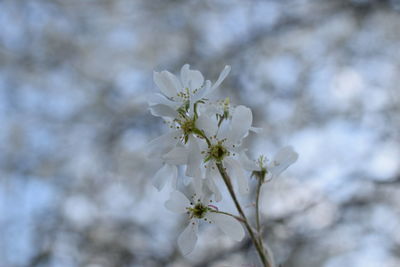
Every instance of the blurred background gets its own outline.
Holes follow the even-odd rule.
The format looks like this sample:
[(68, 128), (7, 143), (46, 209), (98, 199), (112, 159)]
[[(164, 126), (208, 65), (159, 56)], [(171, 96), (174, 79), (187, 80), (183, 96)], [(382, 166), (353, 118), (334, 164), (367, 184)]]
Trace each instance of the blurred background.
[[(166, 69), (176, 74), (185, 62), (202, 71), (206, 78), (215, 81), (226, 63), (232, 66), (232, 71), (220, 89), (220, 97), (230, 96), (232, 104), (243, 104), (252, 108), (255, 119), (254, 125), (265, 128), (260, 135), (251, 135), (246, 142), (254, 158), (263, 153), (270, 157), (283, 145), (293, 145), (300, 155), (299, 161), (278, 178), (263, 187), (262, 209), (266, 239), (282, 267), (399, 267), (400, 261), (400, 0), (223, 0), (219, 1), (161, 0), (0, 0), (0, 267), (45, 266), (88, 266), (93, 267), (146, 266), (257, 266), (257, 256), (249, 240), (235, 243), (213, 226), (201, 226), (198, 246), (188, 258), (183, 258), (177, 250), (176, 239), (186, 223), (186, 218), (166, 211), (163, 205), (168, 196), (168, 189), (158, 192), (151, 186), (151, 178), (156, 170), (154, 163), (144, 157), (146, 143), (167, 131), (160, 118), (150, 116), (145, 97), (157, 91), (152, 79), (152, 72)], [(252, 216), (251, 199), (242, 199), (247, 213)]]

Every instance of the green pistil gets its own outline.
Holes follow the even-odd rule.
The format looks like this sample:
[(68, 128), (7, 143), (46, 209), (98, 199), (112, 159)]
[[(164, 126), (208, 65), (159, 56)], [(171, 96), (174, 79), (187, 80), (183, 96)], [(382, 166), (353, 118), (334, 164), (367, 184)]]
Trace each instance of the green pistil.
[(226, 156), (230, 154), (228, 150), (222, 145), (222, 142), (218, 142), (217, 144), (211, 146), (209, 149), (207, 158), (204, 160), (207, 161), (213, 159), (218, 162), (221, 162), (224, 158)]
[(197, 203), (193, 208), (187, 208), (190, 213), (192, 218), (196, 218), (200, 219), (204, 217), (205, 215), (209, 210), (209, 208), (201, 203)]
[(195, 128), (195, 121), (190, 119), (188, 120), (186, 120), (182, 122), (180, 122), (180, 127), (182, 130), (185, 136), (191, 134)]

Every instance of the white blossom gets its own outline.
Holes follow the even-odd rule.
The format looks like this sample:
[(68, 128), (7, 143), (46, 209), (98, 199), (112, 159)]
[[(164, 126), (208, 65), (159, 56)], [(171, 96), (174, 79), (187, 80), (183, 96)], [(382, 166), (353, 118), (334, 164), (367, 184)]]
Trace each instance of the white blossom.
[(214, 180), (221, 176), (217, 170), (217, 164), (221, 163), (225, 167), (228, 174), (236, 180), (239, 192), (239, 193), (244, 194), (249, 192), (248, 182), (241, 164), (236, 155), (242, 150), (240, 146), (243, 138), (247, 136), (252, 124), (252, 113), (250, 109), (244, 106), (237, 106), (232, 110), (232, 115), (227, 119), (219, 117), (221, 121), (210, 118), (205, 115), (200, 115), (197, 121), (196, 125), (201, 128), (207, 138), (209, 143), (203, 146), (202, 151), (206, 169), (205, 179), (206, 178), (206, 183), (209, 188), (215, 195), (217, 201), (221, 200), (222, 196)]
[(191, 70), (189, 65), (186, 64), (181, 68), (180, 79), (173, 74), (167, 71), (155, 72), (153, 74), (154, 81), (162, 94), (156, 94), (150, 97), (148, 101), (149, 103), (151, 113), (156, 116), (165, 117), (176, 118), (178, 114), (178, 110), (183, 108), (187, 110), (189, 107), (193, 107), (196, 102), (205, 98), (217, 89), (229, 73), (231, 68), (227, 65), (220, 74), (216, 82), (212, 85), (211, 81), (208, 80), (204, 81), (204, 78), (200, 71), (196, 70)]
[(178, 246), (182, 254), (186, 255), (192, 252), (197, 242), (198, 228), (198, 223), (202, 220), (211, 224), (215, 224), (223, 232), (229, 236), (234, 240), (241, 241), (245, 235), (243, 227), (237, 220), (230, 216), (216, 212), (217, 208), (213, 205), (211, 200), (204, 194), (194, 194), (190, 201), (184, 194), (179, 191), (172, 191), (170, 197), (165, 204), (166, 208), (175, 213), (187, 213), (189, 222), (188, 225), (178, 237)]
[(243, 150), (240, 154), (240, 160), (243, 167), (247, 170), (253, 172), (258, 172), (263, 176), (262, 179), (266, 178), (266, 181), (278, 176), (291, 165), (297, 161), (298, 157), (298, 153), (294, 151), (293, 146), (287, 146), (280, 149), (274, 156), (271, 161), (262, 156), (256, 161), (251, 161)]

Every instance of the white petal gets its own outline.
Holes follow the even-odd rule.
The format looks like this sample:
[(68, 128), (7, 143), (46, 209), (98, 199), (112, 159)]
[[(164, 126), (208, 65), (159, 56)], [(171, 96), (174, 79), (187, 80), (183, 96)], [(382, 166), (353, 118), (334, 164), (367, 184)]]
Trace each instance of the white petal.
[(223, 120), (218, 130), (217, 137), (218, 140), (227, 139), (227, 140), (225, 143), (226, 146), (230, 146), (233, 144), (235, 144), (235, 142), (231, 142), (232, 140), (232, 136), (231, 138), (232, 133), (230, 125), (230, 122), (226, 120)]
[(291, 162), (295, 162), (298, 158), (298, 153), (294, 151), (293, 147), (291, 146), (286, 146), (279, 150), (275, 156), (274, 155), (274, 160), (278, 162), (286, 162), (290, 161)]
[(210, 90), (211, 86), (211, 82), (208, 80), (206, 80), (202, 88), (196, 92), (192, 94), (191, 93), (191, 97), (190, 101), (195, 103), (196, 102), (205, 96), (206, 96), (207, 92)]
[(188, 155), (189, 151), (184, 147), (175, 147), (167, 153), (162, 156), (162, 159), (169, 164), (178, 165), (183, 165), (187, 163), (188, 159)]
[(192, 252), (196, 244), (198, 237), (197, 239), (198, 227), (198, 223), (196, 219), (192, 219), (189, 224), (179, 236), (178, 239), (178, 246), (180, 250), (183, 255), (187, 255)]
[(234, 159), (228, 157), (224, 159), (224, 161), (227, 166), (226, 165), (229, 174), (237, 180), (238, 189), (240, 194), (244, 195), (249, 193), (249, 189), (248, 180), (244, 172), (242, 167), (238, 161)]
[(260, 170), (259, 166), (255, 163), (255, 161), (249, 159), (245, 151), (242, 151), (240, 154), (240, 162), (244, 169), (248, 171), (253, 171)]
[(177, 80), (176, 76), (171, 73), (167, 71), (164, 71), (160, 72), (154, 72), (153, 75), (154, 82), (155, 82), (157, 86), (163, 94), (170, 98), (175, 97), (177, 93), (180, 88), (179, 83), (180, 85), (178, 78)]
[(206, 172), (205, 182), (207, 186), (212, 193), (214, 193), (215, 200), (218, 202), (222, 200), (222, 195), (219, 189), (215, 183), (215, 179), (216, 179), (221, 176), (220, 175), (216, 168), (215, 163), (211, 162), (210, 161), (207, 165)]
[(210, 102), (210, 101), (200, 106), (201, 115), (202, 114), (203, 114), (209, 117), (211, 117), (215, 116), (216, 113), (220, 113), (221, 112), (221, 108), (217, 106), (214, 102)]
[(209, 137), (213, 136), (217, 133), (218, 127), (216, 120), (214, 120), (204, 114), (201, 114), (196, 121), (196, 126), (198, 129), (203, 130), (207, 137)]
[(194, 102), (190, 100), (189, 103), (189, 107), (188, 114), (189, 112), (189, 117), (192, 118), (194, 117), (194, 104), (195, 104)]
[(216, 202), (218, 202), (222, 200), (222, 195), (219, 189), (215, 183), (214, 178), (207, 178), (205, 181), (207, 186), (212, 193), (214, 193), (214, 197)]
[(171, 191), (170, 197), (165, 203), (165, 207), (171, 211), (174, 212), (179, 213), (183, 213), (187, 211), (186, 208), (189, 207), (190, 207), (190, 202), (184, 194), (178, 191), (173, 191), (172, 193)]
[(146, 146), (146, 153), (145, 153), (147, 157), (151, 157), (160, 156), (170, 150), (177, 144), (179, 136), (181, 135), (181, 131), (172, 131), (150, 141)]
[[(205, 206), (208, 206), (210, 204), (210, 200), (211, 200), (213, 194), (210, 190), (206, 190), (206, 188), (203, 188), (203, 189), (200, 194), (199, 197), (200, 195), (200, 199), (201, 203)], [(204, 179), (203, 181), (205, 181)]]
[(178, 109), (181, 104), (182, 103), (172, 101), (168, 99), (164, 96), (158, 93), (154, 94), (152, 94), (147, 97), (147, 101), (150, 106), (158, 104), (161, 104), (166, 105), (174, 109), (174, 110)]
[(166, 164), (160, 168), (156, 173), (154, 176), (153, 181), (153, 186), (157, 188), (159, 192), (163, 187), (168, 179), (175, 179), (173, 178), (177, 176), (177, 170), (176, 166), (173, 166)]
[(172, 177), (170, 181), (171, 187), (171, 188), (175, 190), (177, 189), (178, 177), (178, 170), (176, 166), (172, 165), (170, 165), (173, 170), (172, 171)]
[(289, 146), (287, 146), (278, 151), (278, 152), (274, 157), (272, 161), (268, 170), (272, 173), (273, 176), (278, 176), (292, 164), (297, 161), (298, 157), (298, 153), (293, 150), (293, 147)]
[(209, 212), (208, 214), (207, 212), (207, 219), (214, 223), (226, 234), (234, 240), (236, 241), (240, 241), (244, 238), (245, 234), (244, 230), (241, 224), (234, 218), (230, 216), (218, 213), (213, 212)]
[(197, 196), (202, 196), (203, 194), (203, 179), (200, 177), (193, 177), (192, 182), (191, 184), (193, 189)]
[(221, 83), (222, 83), (229, 73), (231, 69), (232, 68), (228, 65), (226, 65), (223, 70), (220, 74), (216, 82), (215, 83), (208, 92), (208, 94), (212, 93), (215, 89), (219, 87)]
[(252, 114), (251, 109), (248, 108), (244, 106), (237, 106), (234, 110), (232, 117), (231, 126), (230, 131), (228, 135), (228, 141), (233, 144), (238, 143), (248, 132), (251, 126), (252, 122)]
[(174, 118), (178, 117), (178, 112), (169, 106), (162, 104), (157, 104), (149, 107), (150, 111), (153, 116), (164, 117), (169, 117)]
[(196, 138), (191, 135), (190, 137), (189, 135), (189, 149), (188, 147), (189, 152), (187, 162), (186, 176), (193, 177), (197, 177), (201, 176), (200, 166), (202, 161), (202, 157), (200, 149), (197, 141)]
[(190, 70), (190, 65), (186, 64), (182, 67), (181, 72), (181, 80), (184, 87), (184, 88), (188, 88), (194, 90), (194, 89), (198, 89), (203, 85), (204, 81), (203, 75), (202, 75), (200, 71), (196, 70)]
[(186, 64), (182, 66), (180, 73), (180, 77), (182, 84), (182, 85), (184, 88), (188, 88), (189, 86), (188, 82), (189, 76), (188, 72), (189, 72), (190, 65), (188, 64)]

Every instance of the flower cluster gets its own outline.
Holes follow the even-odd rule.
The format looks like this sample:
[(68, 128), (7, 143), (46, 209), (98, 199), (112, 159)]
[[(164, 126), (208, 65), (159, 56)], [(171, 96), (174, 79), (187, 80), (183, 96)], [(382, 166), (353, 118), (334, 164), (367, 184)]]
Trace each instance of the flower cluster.
[[(156, 172), (153, 181), (154, 186), (160, 191), (170, 180), (172, 191), (169, 199), (165, 204), (166, 208), (177, 213), (187, 213), (189, 223), (178, 239), (178, 245), (184, 256), (192, 251), (197, 241), (198, 222), (202, 220), (210, 223), (214, 223), (225, 233), (234, 239), (240, 241), (244, 236), (244, 230), (240, 222), (240, 217), (218, 210), (213, 201), (218, 202), (222, 200), (222, 195), (218, 186), (222, 171), (235, 180), (233, 188), (241, 194), (249, 194), (249, 186), (245, 171), (249, 171), (263, 183), (277, 176), (289, 166), (297, 160), (298, 156), (291, 147), (286, 147), (279, 151), (270, 162), (264, 157), (260, 157), (257, 161), (253, 161), (248, 158), (242, 143), (250, 131), (257, 132), (261, 129), (252, 126), (253, 120), (252, 111), (247, 107), (241, 105), (235, 106), (231, 105), (229, 98), (222, 100), (213, 100), (212, 95), (230, 72), (230, 66), (225, 67), (214, 84), (210, 80), (205, 80), (201, 72), (197, 70), (191, 70), (187, 64), (181, 68), (180, 78), (167, 71), (154, 72), (154, 82), (162, 93), (153, 95), (149, 100), (149, 110), (155, 116), (161, 117), (169, 127), (170, 131), (150, 142), (147, 148), (149, 157), (162, 163), (162, 167)], [(177, 183), (179, 169), (183, 169), (185, 176), (190, 177), (193, 193), (190, 199), (178, 190)]]

